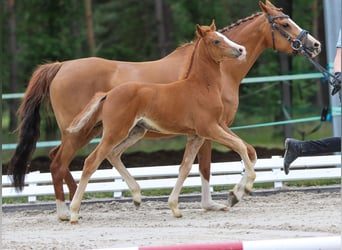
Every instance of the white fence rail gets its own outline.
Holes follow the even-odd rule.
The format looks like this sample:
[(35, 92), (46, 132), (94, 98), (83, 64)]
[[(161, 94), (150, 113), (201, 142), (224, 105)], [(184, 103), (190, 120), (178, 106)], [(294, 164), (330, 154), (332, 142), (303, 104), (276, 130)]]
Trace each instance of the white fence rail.
[[(257, 175), (255, 183), (274, 183), (274, 188), (281, 188), (284, 181), (324, 179), (341, 178), (341, 155), (328, 155), (324, 156), (301, 157), (293, 162), (289, 175), (285, 175), (281, 168), (283, 167), (283, 158), (277, 156), (266, 159), (259, 159), (255, 167)], [(37, 196), (50, 195), (54, 194), (51, 175), (50, 173), (31, 172), (26, 177), (26, 186), (22, 192), (17, 193), (11, 185), (11, 181), (7, 175), (2, 176), (2, 197), (28, 197), (28, 202), (36, 202)], [(153, 189), (160, 189), (173, 188), (177, 180), (179, 166), (167, 166), (145, 167), (128, 168), (129, 172), (136, 178), (142, 190)], [(123, 181), (119, 173), (114, 169), (97, 170), (91, 178), (87, 187), (86, 192), (113, 192), (114, 197), (121, 197), (123, 191), (128, 190), (127, 184)], [(239, 182), (244, 172), (244, 167), (241, 161), (235, 162), (212, 163), (210, 183), (212, 187), (217, 186), (233, 185)], [(201, 183), (199, 173), (198, 164), (194, 164), (192, 168), (189, 176), (185, 182), (183, 187), (200, 187)], [(77, 182), (81, 176), (81, 171), (73, 171), (72, 174)], [(65, 184), (64, 191), (69, 192)]]

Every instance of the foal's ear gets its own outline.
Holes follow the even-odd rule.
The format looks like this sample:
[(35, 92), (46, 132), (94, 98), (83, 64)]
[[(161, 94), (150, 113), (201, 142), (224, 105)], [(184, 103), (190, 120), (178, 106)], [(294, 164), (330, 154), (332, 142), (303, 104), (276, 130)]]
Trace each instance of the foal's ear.
[(202, 37), (206, 36), (205, 35), (205, 30), (204, 32), (199, 24), (196, 24), (196, 32), (197, 36)]
[(215, 19), (213, 19), (211, 24), (210, 27), (211, 31), (216, 31)]

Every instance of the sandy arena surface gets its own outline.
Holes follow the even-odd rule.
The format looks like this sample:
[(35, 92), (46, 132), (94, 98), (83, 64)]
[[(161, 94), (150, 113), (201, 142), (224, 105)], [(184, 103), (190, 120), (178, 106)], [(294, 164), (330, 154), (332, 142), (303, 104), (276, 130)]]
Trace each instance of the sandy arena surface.
[[(72, 225), (67, 222), (57, 221), (55, 209), (29, 209), (22, 211), (2, 212), (2, 249), (96, 249), (101, 248), (179, 244), (204, 243), (212, 243), (236, 241), (304, 237), (341, 235), (341, 193), (336, 191), (314, 192), (291, 191), (272, 194), (254, 195), (246, 197), (236, 206), (226, 211), (212, 211), (208, 212), (201, 209), (199, 202), (181, 202), (180, 204), (184, 217), (179, 219), (173, 218), (166, 202), (160, 201), (145, 201), (137, 211), (132, 203), (114, 201), (105, 203), (85, 204), (81, 207), (82, 218), (78, 225)], [(217, 202), (225, 203), (224, 199)]]

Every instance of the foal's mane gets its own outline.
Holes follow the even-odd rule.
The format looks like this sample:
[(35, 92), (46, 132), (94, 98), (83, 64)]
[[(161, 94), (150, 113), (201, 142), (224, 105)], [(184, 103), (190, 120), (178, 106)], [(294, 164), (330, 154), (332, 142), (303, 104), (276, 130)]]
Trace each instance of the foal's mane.
[(193, 64), (195, 52), (196, 52), (199, 42), (201, 38), (197, 37), (191, 42), (187, 43), (186, 43), (180, 46), (182, 47), (179, 48), (183, 48), (187, 46), (192, 45), (194, 44), (194, 48), (191, 51), (191, 55), (189, 56), (186, 57), (189, 58), (184, 66), (182, 73), (179, 79), (182, 80), (188, 78), (189, 75)]

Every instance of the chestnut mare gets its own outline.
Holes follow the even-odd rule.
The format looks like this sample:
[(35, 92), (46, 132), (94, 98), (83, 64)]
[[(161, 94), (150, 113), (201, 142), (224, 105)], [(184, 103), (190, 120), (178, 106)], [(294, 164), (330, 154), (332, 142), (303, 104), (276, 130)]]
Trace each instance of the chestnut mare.
[(192, 154), (186, 151), (179, 172), (178, 179), (169, 199), (169, 205), (175, 217), (181, 217), (181, 213), (178, 207), (178, 198), (183, 184), (190, 171), (196, 155), (205, 139), (216, 141), (236, 151), (243, 159), (248, 174), (246, 184), (248, 189), (252, 188), (255, 175), (252, 163), (249, 158), (246, 147), (241, 139), (231, 135), (228, 131), (223, 114), (224, 108), (221, 97), (222, 87), (221, 81), (220, 62), (227, 58), (245, 59), (246, 51), (244, 47), (234, 43), (217, 31), (214, 22), (209, 26), (196, 26), (197, 39), (193, 42), (195, 48), (190, 60), (189, 65), (185, 79), (165, 84), (130, 82), (119, 86), (106, 93), (98, 93), (85, 108), (73, 121), (67, 131), (74, 133), (88, 134), (97, 123), (102, 122), (103, 134), (100, 143), (90, 155), (86, 158), (80, 182), (70, 205), (70, 223), (77, 223), (82, 198), (89, 179), (109, 153), (114, 157), (120, 156), (120, 144), (125, 142), (129, 135), (135, 134), (138, 129), (140, 139), (148, 130), (169, 135), (188, 134), (188, 144), (191, 148)]
[[(193, 43), (179, 48), (169, 55), (157, 61), (137, 63), (106, 60), (98, 58), (87, 58), (41, 65), (33, 74), (18, 112), (20, 121), (19, 130), (19, 142), (14, 155), (9, 163), (9, 174), (13, 174), (14, 186), (21, 191), (23, 187), (27, 164), (34, 149), (39, 136), (39, 125), (40, 121), (39, 108), (44, 101), (50, 101), (61, 132), (61, 144), (49, 153), (52, 161), (50, 167), (55, 190), (58, 219), (69, 220), (69, 211), (65, 203), (63, 184), (64, 179), (70, 191), (70, 199), (72, 199), (77, 187), (68, 167), (76, 152), (102, 131), (101, 125), (95, 127), (87, 137), (77, 133), (69, 134), (66, 129), (74, 118), (87, 104), (96, 92), (106, 92), (122, 83), (130, 81), (136, 81), (160, 83), (166, 83), (178, 80), (184, 74), (183, 67), (194, 48)], [(222, 99), (224, 106), (224, 116), (228, 127), (232, 124), (237, 110), (239, 101), (238, 97), (240, 83), (261, 53), (267, 48), (272, 48), (288, 54), (301, 52), (294, 44), (299, 41), (303, 46), (299, 49), (305, 49), (314, 57), (319, 54), (321, 47), (319, 42), (303, 30), (278, 8), (266, 0), (266, 4), (260, 2), (261, 12), (240, 20), (220, 31), (226, 37), (246, 47), (248, 54), (246, 60), (243, 64), (232, 61), (225, 61), (221, 63), (221, 67), (223, 83)], [(212, 201), (209, 187), (211, 150), (211, 142), (207, 139), (199, 150), (198, 157), (202, 182), (202, 208), (210, 210), (225, 209), (225, 206)], [(244, 192), (244, 187), (238, 184), (230, 194), (233, 199), (232, 205), (239, 200)], [(256, 156), (254, 148), (246, 143), (251, 161), (256, 161)], [(144, 136), (157, 138), (163, 136), (157, 133), (149, 132)], [(139, 195), (133, 195), (134, 200), (139, 203)], [(110, 155), (106, 158), (111, 161), (112, 157)], [(140, 190), (133, 190), (135, 193)], [(121, 173), (124, 177), (126, 173)]]

